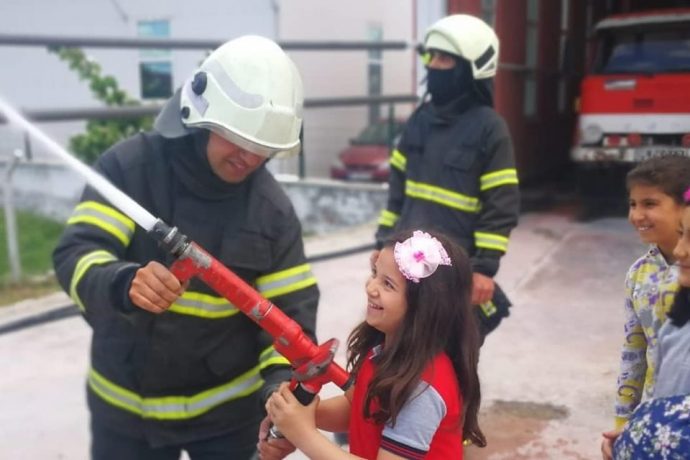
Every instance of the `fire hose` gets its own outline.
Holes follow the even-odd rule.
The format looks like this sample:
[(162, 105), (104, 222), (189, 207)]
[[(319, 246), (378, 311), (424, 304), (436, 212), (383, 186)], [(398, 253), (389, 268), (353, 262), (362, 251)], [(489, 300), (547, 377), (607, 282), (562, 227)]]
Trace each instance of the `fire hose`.
[[(182, 283), (196, 276), (229, 301), (272, 337), (275, 349), (289, 361), (293, 368), (291, 388), (298, 400), (305, 405), (311, 402), (324, 384), (331, 382), (345, 391), (352, 384), (351, 376), (333, 360), (339, 343), (335, 338), (317, 346), (304, 332), (297, 323), (230, 270), (189, 238), (153, 215), (102, 176), (72, 155), (0, 98), (0, 112), (4, 113), (8, 120), (22, 128), (45, 147), (83, 177), (89, 185), (144, 229), (159, 245), (176, 259), (169, 269)], [(278, 432), (272, 431), (273, 436), (279, 436)]]

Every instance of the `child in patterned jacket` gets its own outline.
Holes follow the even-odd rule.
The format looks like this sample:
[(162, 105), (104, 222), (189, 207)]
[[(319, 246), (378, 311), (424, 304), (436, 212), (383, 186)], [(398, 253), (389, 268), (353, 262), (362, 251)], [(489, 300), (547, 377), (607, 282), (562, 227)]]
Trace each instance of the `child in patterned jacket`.
[(657, 334), (666, 317), (678, 288), (678, 270), (674, 263), (673, 250), (678, 240), (678, 230), (684, 207), (683, 194), (690, 183), (690, 158), (670, 155), (650, 159), (642, 163), (628, 173), (627, 184), (629, 195), (629, 221), (636, 229), (642, 241), (651, 245), (648, 251), (631, 266), (626, 277), (625, 322), (620, 371), (617, 381), (617, 394), (615, 412), (615, 429), (604, 433), (602, 449), (605, 458), (610, 458), (613, 442), (637, 406), (653, 394), (656, 363)]
[(639, 406), (632, 415), (625, 428), (614, 444), (614, 458), (618, 460), (649, 459), (681, 459), (690, 457), (690, 188), (685, 192), (685, 209), (683, 213), (680, 238), (673, 252), (679, 271), (678, 275), (679, 291), (676, 295), (667, 319), (657, 334), (658, 346), (657, 366), (653, 398)]

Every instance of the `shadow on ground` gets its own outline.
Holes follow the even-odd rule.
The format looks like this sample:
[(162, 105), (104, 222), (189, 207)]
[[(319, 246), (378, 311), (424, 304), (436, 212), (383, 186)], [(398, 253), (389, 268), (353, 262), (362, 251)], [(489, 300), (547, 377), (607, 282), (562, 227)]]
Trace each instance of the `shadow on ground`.
[(472, 460), (506, 459), (516, 460), (549, 459), (554, 449), (558, 449), (565, 459), (586, 460), (574, 450), (569, 450), (568, 446), (574, 441), (563, 439), (556, 439), (551, 446), (542, 441), (542, 433), (551, 421), (567, 419), (569, 414), (566, 407), (525, 401), (509, 401), (497, 400), (490, 406), (482, 410), (480, 414), (480, 425), (487, 438), (488, 445), (484, 449), (469, 445), (465, 450), (465, 460)]
[(583, 184), (583, 178), (577, 179), (574, 173), (565, 173), (551, 181), (543, 181), (521, 185), (521, 212), (549, 212), (566, 213), (573, 216), (577, 221), (586, 222), (609, 217), (626, 217), (628, 212), (627, 193), (625, 186), (624, 176), (618, 175), (618, 180), (598, 181), (596, 187), (586, 188)]

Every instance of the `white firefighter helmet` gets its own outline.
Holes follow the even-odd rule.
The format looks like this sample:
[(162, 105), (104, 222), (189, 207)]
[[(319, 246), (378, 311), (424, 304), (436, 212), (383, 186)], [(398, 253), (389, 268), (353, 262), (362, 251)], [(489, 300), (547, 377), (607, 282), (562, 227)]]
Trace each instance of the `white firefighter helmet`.
[(155, 129), (166, 137), (179, 137), (189, 133), (189, 128), (206, 128), (250, 152), (267, 157), (286, 156), (299, 152), (300, 146), (300, 133), (303, 116), (303, 90), (301, 77), (294, 63), (276, 43), (264, 37), (248, 35), (232, 40), (222, 45), (207, 57), (196, 72), (168, 102), (155, 121)]
[(458, 14), (445, 17), (434, 23), (427, 31), (425, 35), (424, 46), (426, 50), (437, 50), (461, 57), (470, 62), (474, 79), (483, 79), (495, 76), (498, 64), (499, 48), (499, 40), (493, 29), (479, 18), (464, 14)]

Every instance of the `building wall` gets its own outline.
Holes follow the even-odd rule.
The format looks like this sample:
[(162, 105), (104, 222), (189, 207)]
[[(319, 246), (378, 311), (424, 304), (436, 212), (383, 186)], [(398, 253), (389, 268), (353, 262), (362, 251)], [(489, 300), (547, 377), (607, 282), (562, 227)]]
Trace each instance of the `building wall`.
[[(381, 27), (384, 41), (415, 41), (415, 18), (412, 0), (352, 0), (345, 2), (328, 2), (327, 7), (322, 0), (292, 0), (280, 2), (280, 40), (335, 41), (366, 41), (369, 37), (369, 26)], [(368, 92), (367, 68), (369, 59), (368, 51), (294, 51), (290, 53), (303, 74), (306, 98), (358, 96), (366, 96)], [(347, 147), (349, 139), (353, 137), (368, 124), (368, 109), (365, 105), (348, 108), (329, 108), (307, 109), (305, 116), (305, 148), (306, 170), (308, 176), (328, 177), (331, 163), (335, 160), (338, 152)], [(411, 47), (403, 51), (394, 50), (382, 52), (382, 95), (407, 95), (415, 93), (416, 86), (411, 69), (415, 68), (417, 59)], [(405, 118), (413, 108), (413, 104), (399, 104), (394, 107), (395, 116)], [(282, 168), (281, 172), (295, 172), (295, 159), (288, 168)], [(381, 107), (381, 116), (385, 118), (388, 114), (388, 107)]]
[[(48, 3), (43, 0), (3, 0), (0, 4), (0, 28), (4, 33), (106, 37), (137, 37), (137, 20), (168, 19), (171, 38), (216, 39), (220, 42), (247, 33), (260, 34), (281, 41), (299, 40), (318, 41), (367, 40), (369, 26), (381, 26), (384, 41), (397, 40), (416, 43), (418, 27), (424, 29), (432, 21), (443, 15), (446, 5), (444, 0), (417, 1), (411, 0), (354, 0), (347, 2), (329, 2), (327, 8), (320, 0), (252, 0), (198, 0), (192, 4), (181, 0), (158, 2), (151, 0), (56, 0)], [(32, 109), (54, 109), (102, 105), (92, 98), (86, 85), (54, 55), (39, 47), (16, 47), (0, 46), (0, 61), (13, 63), (11, 72), (0, 72), (0, 94), (4, 94), (18, 107)], [(290, 51), (304, 78), (306, 98), (367, 96), (368, 51)], [(305, 138), (306, 172), (308, 176), (328, 176), (330, 165), (352, 137), (368, 124), (368, 107), (358, 106), (349, 108), (308, 109), (305, 114)], [(414, 94), (419, 88), (418, 60), (412, 46), (404, 51), (384, 51), (382, 59), (382, 94)], [(91, 48), (85, 51), (103, 68), (103, 73), (113, 75), (128, 93), (137, 99), (140, 94), (139, 70), (140, 50)], [(178, 87), (204, 57), (204, 50), (172, 50), (173, 87)], [(53, 123), (43, 123), (42, 128), (64, 145), (73, 134), (83, 131), (84, 122)], [(298, 173), (298, 159), (272, 161), (271, 169), (279, 173)], [(9, 128), (0, 124), (0, 157), (14, 149), (16, 136), (3, 135)], [(395, 117), (406, 118), (414, 104), (399, 104), (394, 107)], [(389, 107), (381, 107), (381, 117), (388, 117)], [(38, 148), (37, 157), (45, 157)]]
[[(170, 35), (174, 38), (216, 39), (220, 42), (243, 34), (252, 33), (273, 37), (276, 24), (271, 0), (197, 0), (192, 3), (181, 0), (168, 0), (161, 2), (150, 0), (1, 0), (0, 5), (0, 31), (7, 34), (31, 34), (88, 37), (137, 37), (137, 22), (143, 20), (166, 19), (170, 21)], [(52, 109), (101, 106), (90, 94), (88, 86), (55, 55), (39, 47), (18, 47), (0, 46), (0, 62), (9, 63), (0, 74), (0, 94), (18, 107), (32, 109)], [(113, 75), (127, 92), (135, 98), (139, 98), (139, 50), (92, 48), (84, 51), (102, 66), (103, 73)], [(171, 55), (173, 74), (173, 87), (179, 86), (205, 56), (204, 50), (172, 50)], [(40, 126), (64, 145), (69, 137), (83, 129), (84, 122), (46, 123)], [(0, 125), (0, 156), (4, 156), (11, 148), (7, 126)], [(36, 153), (41, 156), (40, 148)]]
[[(138, 20), (170, 19), (171, 38), (216, 39), (220, 42), (247, 33), (261, 34), (281, 41), (299, 40), (318, 41), (367, 40), (368, 25), (379, 24), (383, 31), (383, 40), (416, 43), (418, 32), (443, 15), (446, 7), (445, 0), (357, 0), (325, 3), (315, 0), (252, 0), (199, 0), (195, 2), (138, 0), (54, 0), (0, 0), (0, 32), (11, 34), (34, 34), (85, 37), (136, 37)], [(101, 106), (90, 94), (87, 86), (54, 55), (39, 47), (0, 47), (0, 61), (12, 63), (10, 71), (0, 72), (0, 94), (22, 109), (53, 109)], [(385, 200), (385, 189), (378, 186), (335, 186), (331, 184), (304, 187), (290, 183), (286, 186), (309, 232), (375, 219)], [(83, 180), (62, 166), (53, 164), (52, 157), (34, 145), (34, 163), (21, 165), (15, 176), (15, 195), (18, 206), (60, 219), (68, 215), (83, 186)], [(367, 51), (289, 51), (303, 75), (306, 97), (313, 98), (367, 95)], [(329, 166), (338, 153), (367, 122), (367, 107), (308, 109), (305, 114), (307, 172), (308, 176), (327, 176)], [(418, 89), (417, 58), (411, 45), (406, 51), (385, 51), (382, 58), (382, 94), (412, 94)], [(102, 66), (103, 74), (112, 74), (133, 97), (139, 97), (139, 50), (93, 48), (85, 51)], [(204, 57), (204, 51), (172, 50), (173, 87), (178, 87)], [(21, 134), (6, 125), (0, 125), (0, 170), (4, 167), (4, 159), (24, 143)], [(39, 127), (65, 146), (71, 135), (83, 130), (84, 122), (72, 123), (42, 123)], [(276, 172), (297, 172), (296, 161), (282, 163), (274, 159), (269, 166)], [(413, 104), (395, 105), (395, 117), (406, 118), (413, 108)], [(382, 107), (381, 114), (386, 117), (389, 107)]]

